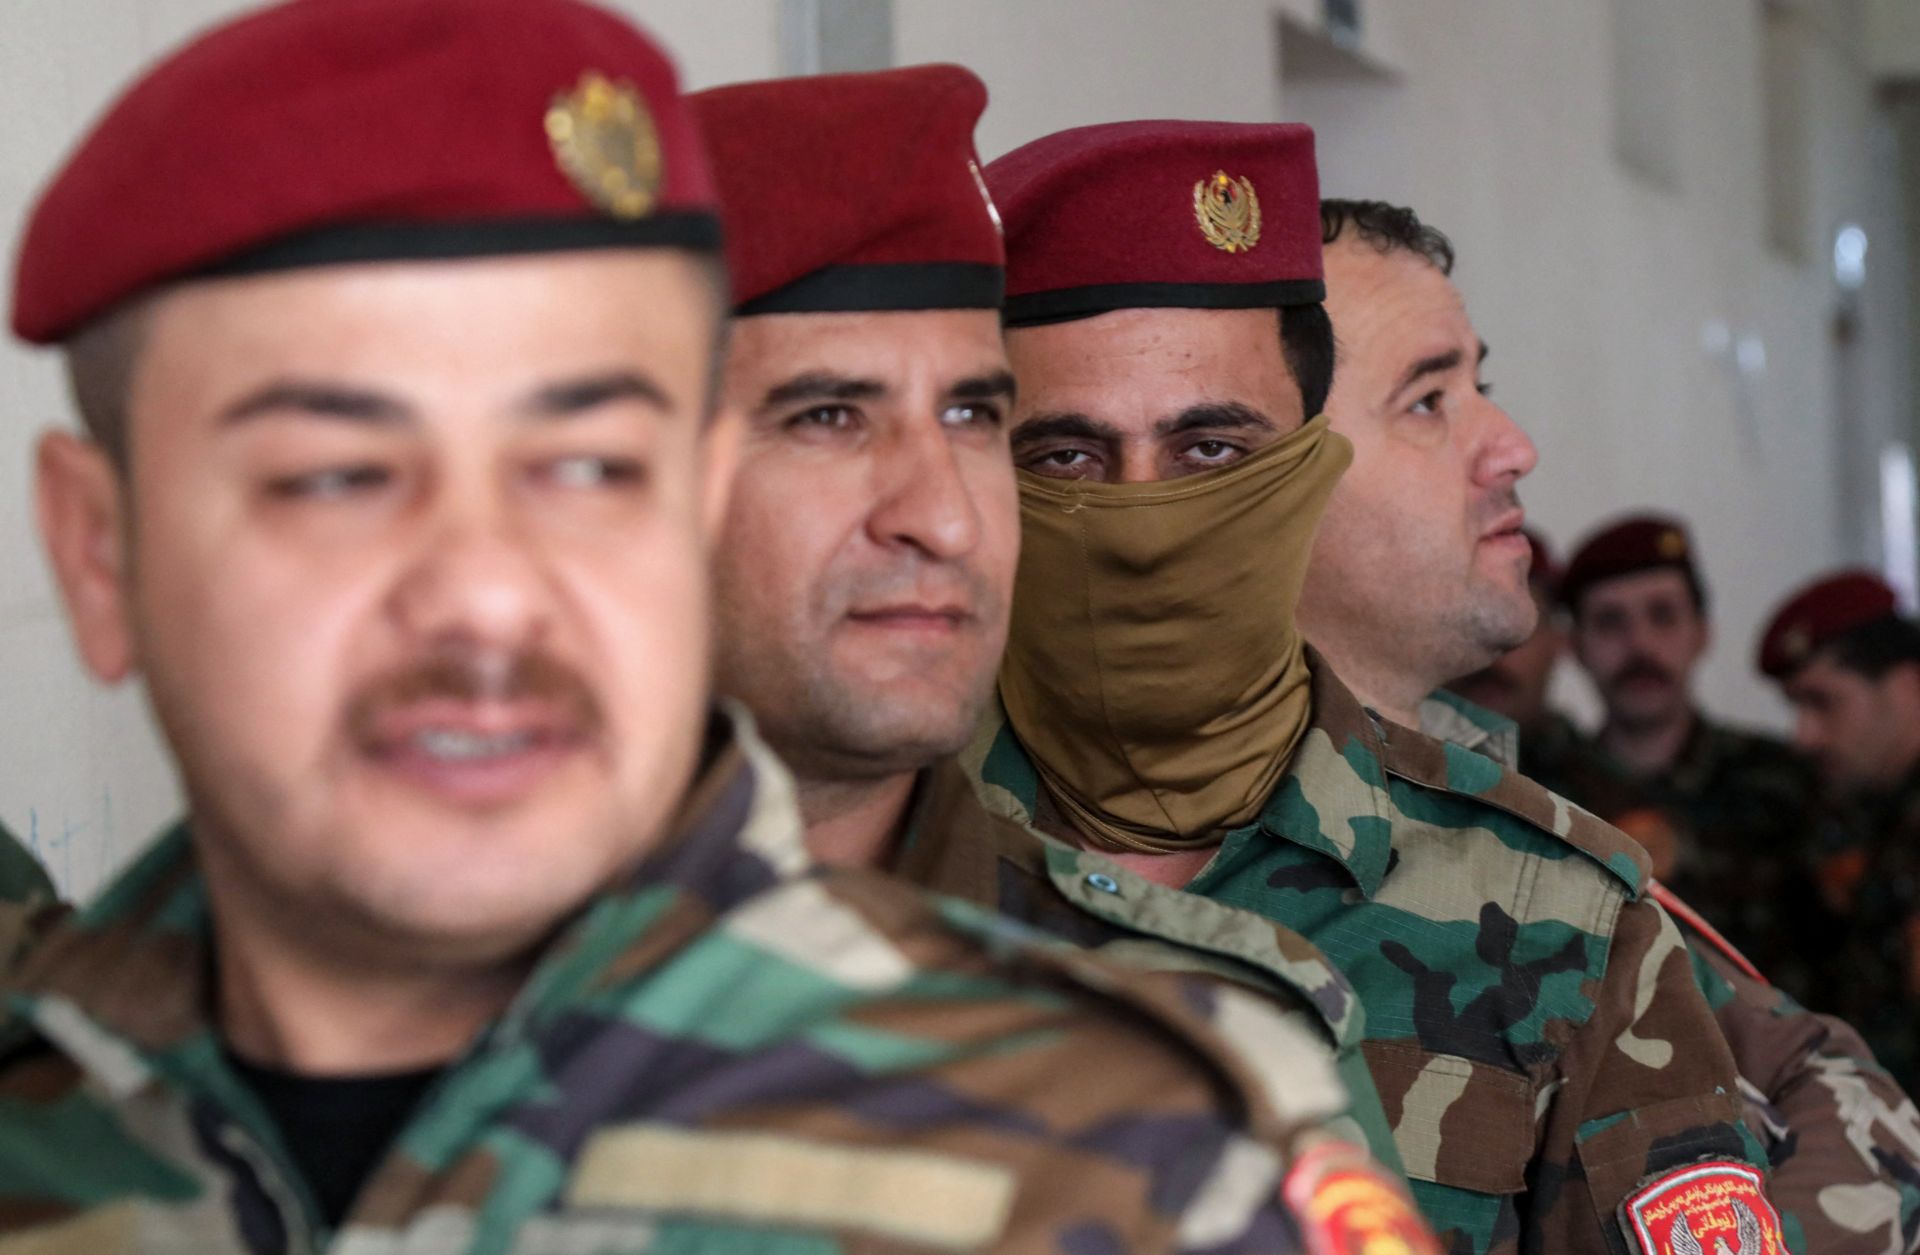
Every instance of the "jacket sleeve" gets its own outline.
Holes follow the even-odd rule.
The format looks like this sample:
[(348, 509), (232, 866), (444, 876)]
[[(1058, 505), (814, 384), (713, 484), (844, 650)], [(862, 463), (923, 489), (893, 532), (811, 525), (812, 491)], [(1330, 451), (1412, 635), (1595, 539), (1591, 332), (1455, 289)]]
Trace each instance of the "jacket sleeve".
[(1882, 1255), (1920, 1251), (1920, 1228), (1907, 1219), (1920, 1215), (1920, 1112), (1853, 1029), (1836, 1018), (1812, 1013), (1769, 984), (1754, 979), (1706, 939), (1687, 934), (1697, 982), (1714, 1010), (1743, 1080), (1750, 1122), (1760, 1130), (1771, 1166), (1773, 1200), (1781, 1210), (1792, 1249), (1824, 1255)]
[(1542, 1155), (1520, 1244), (1521, 1250), (1651, 1252), (1670, 1248), (1636, 1233), (1664, 1225), (1669, 1233), (1685, 1218), (1697, 1228), (1710, 1219), (1705, 1209), (1737, 1197), (1777, 1242), (1783, 1236), (1763, 1184), (1766, 1159), (1759, 1139), (1746, 1125), (1735, 1064), (1708, 1003), (1695, 982), (1692, 962), (1676, 923), (1656, 903), (1643, 899), (1622, 906), (1593, 1015), (1568, 1044), (1544, 1120)]

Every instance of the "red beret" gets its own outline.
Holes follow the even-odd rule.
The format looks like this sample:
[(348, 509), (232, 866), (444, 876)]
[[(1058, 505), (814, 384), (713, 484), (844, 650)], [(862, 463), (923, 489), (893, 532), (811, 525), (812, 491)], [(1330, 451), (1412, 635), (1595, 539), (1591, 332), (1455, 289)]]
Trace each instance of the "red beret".
[(976, 75), (956, 65), (930, 65), (877, 72), (770, 80), (709, 89), (690, 98), (714, 159), (727, 235), (735, 304), (741, 314), (1000, 307), (1004, 286), (1004, 251), (998, 221), (982, 180), (972, 135), (988, 96)]
[(1701, 586), (1690, 537), (1684, 525), (1673, 518), (1655, 515), (1637, 515), (1618, 520), (1590, 536), (1574, 553), (1561, 576), (1559, 594), (1564, 604), (1575, 609), (1582, 594), (1594, 585), (1613, 578), (1651, 569), (1670, 568), (1680, 570), (1697, 591)]
[(1899, 616), (1896, 592), (1879, 576), (1866, 570), (1851, 570), (1817, 580), (1794, 594), (1777, 611), (1761, 636), (1756, 664), (1762, 673), (1775, 679), (1785, 679), (1805, 664), (1815, 652), (1857, 628)]
[(12, 320), (16, 333), (31, 342), (56, 342), (138, 292), (174, 278), (320, 264), (646, 245), (717, 249), (718, 228), (703, 147), (678, 90), (674, 67), (657, 45), (625, 21), (577, 0), (293, 0), (222, 25), (171, 56), (125, 92), (39, 199), (20, 248)]
[(1318, 184), (1311, 129), (1303, 125), (1144, 121), (1081, 127), (1036, 140), (990, 163), (986, 181), (1005, 218), (1008, 259), (1007, 323), (1012, 326), (1067, 320), (1125, 308), (1248, 308), (1317, 303), (1324, 299)]

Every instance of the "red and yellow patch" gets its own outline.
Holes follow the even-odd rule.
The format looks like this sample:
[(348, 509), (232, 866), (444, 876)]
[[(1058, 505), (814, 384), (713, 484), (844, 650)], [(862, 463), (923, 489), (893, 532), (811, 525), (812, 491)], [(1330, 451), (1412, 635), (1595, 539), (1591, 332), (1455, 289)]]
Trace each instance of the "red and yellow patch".
[(1309, 1255), (1439, 1255), (1440, 1248), (1403, 1190), (1361, 1151), (1344, 1142), (1322, 1142), (1300, 1156), (1289, 1171), (1281, 1191), (1301, 1229)]
[(1716, 1161), (1687, 1166), (1660, 1176), (1631, 1195), (1622, 1205), (1621, 1220), (1633, 1249), (1648, 1255), (1784, 1255), (1786, 1249), (1779, 1217), (1766, 1196), (1760, 1171), (1744, 1163)]

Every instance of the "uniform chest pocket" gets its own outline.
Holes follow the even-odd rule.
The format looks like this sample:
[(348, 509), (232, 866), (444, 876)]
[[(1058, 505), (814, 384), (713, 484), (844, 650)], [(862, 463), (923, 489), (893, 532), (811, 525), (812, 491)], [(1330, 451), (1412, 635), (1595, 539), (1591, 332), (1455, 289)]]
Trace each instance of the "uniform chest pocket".
[(1482, 1194), (1513, 1194), (1526, 1190), (1526, 1173), (1536, 1151), (1536, 1086), (1528, 1075), (1455, 1055), (1425, 1050), (1409, 1042), (1367, 1041), (1361, 1046), (1380, 1096), (1409, 1178)]
[(590, 1215), (622, 1211), (703, 1218), (722, 1227), (793, 1229), (887, 1239), (927, 1250), (971, 1251), (991, 1248), (1008, 1222), (1019, 1184), (1011, 1167), (932, 1151), (840, 1145), (777, 1133), (702, 1131), (655, 1124), (631, 1124), (598, 1130), (586, 1143), (563, 1194), (567, 1210)]

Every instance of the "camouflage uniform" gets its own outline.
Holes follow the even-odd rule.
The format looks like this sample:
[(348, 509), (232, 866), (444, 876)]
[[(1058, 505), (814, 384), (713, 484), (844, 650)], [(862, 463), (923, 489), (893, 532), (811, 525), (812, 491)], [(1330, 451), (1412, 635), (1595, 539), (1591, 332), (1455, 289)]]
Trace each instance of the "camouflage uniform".
[(1095, 852), (1071, 846), (985, 809), (963, 764), (948, 759), (922, 774), (894, 872), (963, 900), (994, 905), (1006, 914), (1111, 960), (1154, 970), (1207, 973), (1248, 985), (1302, 1019), (1329, 1051), (1350, 1096), (1350, 1135), (1365, 1142), (1381, 1162), (1398, 1170), (1398, 1152), (1361, 1050), (1365, 1013), (1345, 976), (1306, 938), (1263, 917), (1149, 881)]
[[(1617, 1210), (1640, 1181), (1704, 1159), (1764, 1163), (1761, 1146), (1744, 1124), (1734, 1065), (1698, 992), (1676, 926), (1641, 897), (1645, 855), (1626, 838), (1481, 757), (1374, 719), (1311, 652), (1313, 724), (1258, 821), (1233, 832), (1186, 893), (1248, 910), (1300, 932), (1339, 967), (1365, 1009), (1363, 1049), (1419, 1205), (1452, 1252), (1627, 1250)], [(1005, 719), (989, 721), (964, 758), (990, 811), (1056, 833), (1062, 823)], [(1192, 919), (1105, 871), (1106, 861), (1082, 854), (1094, 871), (1077, 878), (1050, 852), (1047, 889), (1086, 912), (1188, 946), (1176, 929)], [(1034, 919), (1057, 905), (1034, 903), (1035, 877), (978, 846), (972, 873), (959, 874), (965, 850), (938, 861), (932, 882)]]
[[(1672, 912), (1690, 947), (1698, 982), (1739, 1065), (1752, 1121), (1764, 1132), (1772, 1171), (1771, 1197), (1782, 1212), (1794, 1250), (1839, 1255), (1893, 1255), (1920, 1250), (1920, 1112), (1854, 1029), (1840, 1019), (1811, 1013), (1769, 983), (1735, 950), (1681, 906)], [(1443, 691), (1421, 705), (1422, 731), (1452, 739), (1511, 767), (1517, 732), (1510, 721)]]
[(598, 899), (547, 949), (512, 1008), (433, 1084), (335, 1234), (326, 1233), (271, 1119), (225, 1063), (208, 1016), (208, 902), (185, 831), (169, 833), (92, 908), (63, 922), (11, 973), (0, 1063), (0, 1230), (4, 1249), (103, 1252), (757, 1252), (774, 1255), (886, 1250), (1297, 1251), (1299, 1234), (1276, 1195), (1294, 1152), (1316, 1163), (1344, 1097), (1317, 1044), (1244, 991), (1182, 977), (1116, 979), (1115, 970), (957, 902), (943, 902), (871, 872), (823, 872), (807, 866), (789, 781), (763, 750), (737, 741), (716, 752), (672, 837), (624, 889)]
[(1636, 777), (1590, 738), (1579, 738), (1551, 761), (1541, 763), (1537, 782), (1613, 823), (1636, 811), (1655, 811), (1673, 825), (1679, 855), (1667, 883), (1778, 985), (1804, 1002), (1815, 1002), (1829, 973), (1821, 958), (1835, 948), (1838, 926), (1820, 902), (1813, 866), (1819, 823), (1815, 782), (1807, 766), (1782, 742), (1696, 718), (1694, 728), (1673, 766), (1655, 777)]

